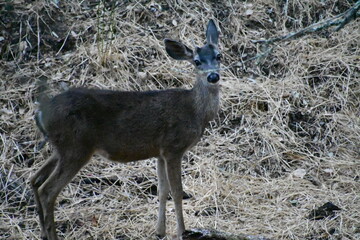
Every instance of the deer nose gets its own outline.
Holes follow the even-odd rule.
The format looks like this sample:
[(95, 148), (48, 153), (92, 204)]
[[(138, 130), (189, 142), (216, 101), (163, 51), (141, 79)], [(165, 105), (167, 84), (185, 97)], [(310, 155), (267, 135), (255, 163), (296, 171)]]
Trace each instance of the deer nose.
[(213, 72), (209, 74), (207, 78), (207, 81), (210, 83), (215, 83), (219, 81), (220, 77), (218, 73)]

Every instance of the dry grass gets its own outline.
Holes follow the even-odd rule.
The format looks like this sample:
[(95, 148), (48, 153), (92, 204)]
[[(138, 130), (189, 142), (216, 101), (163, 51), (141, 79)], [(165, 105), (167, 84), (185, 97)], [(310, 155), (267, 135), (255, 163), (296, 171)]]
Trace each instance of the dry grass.
[[(250, 41), (295, 31), (317, 21), (336, 15), (350, 7), (355, 2), (343, 0), (308, 1), (288, 0), (225, 1), (117, 1), (121, 4), (116, 7), (96, 1), (59, 1), (59, 7), (55, 6), (56, 1), (39, 1), (35, 3), (21, 0), (10, 3), (0, 3), (1, 18), (0, 61), (0, 145), (0, 239), (39, 239), (40, 231), (32, 195), (28, 182), (30, 176), (39, 168), (51, 151), (48, 145), (39, 152), (35, 149), (41, 137), (33, 121), (38, 79), (47, 79), (53, 94), (61, 92), (61, 85), (128, 90), (164, 89), (174, 87), (191, 87), (193, 74), (189, 65), (171, 61), (165, 53), (162, 40), (166, 37), (180, 39), (190, 46), (203, 44), (205, 26), (209, 18), (215, 18), (221, 27), (221, 46), (224, 56), (224, 70), (222, 74), (222, 106), (217, 119), (210, 124), (201, 142), (185, 156), (183, 166), (184, 189), (194, 197), (184, 201), (185, 220), (188, 228), (210, 228), (234, 233), (257, 234), (275, 239), (360, 239), (360, 233), (360, 117), (360, 41), (359, 20), (353, 21), (339, 32), (325, 31), (290, 42), (278, 44), (273, 52), (260, 62), (253, 61), (243, 62), (264, 50)], [(157, 197), (149, 193), (157, 182), (154, 159), (125, 165), (99, 161), (95, 156), (92, 162), (78, 174), (59, 196), (56, 213), (59, 235), (66, 239), (153, 239), (156, 222)], [(315, 221), (306, 218), (310, 211), (330, 201), (342, 209), (332, 218)], [(175, 216), (172, 203), (168, 201), (168, 232), (175, 233)]]

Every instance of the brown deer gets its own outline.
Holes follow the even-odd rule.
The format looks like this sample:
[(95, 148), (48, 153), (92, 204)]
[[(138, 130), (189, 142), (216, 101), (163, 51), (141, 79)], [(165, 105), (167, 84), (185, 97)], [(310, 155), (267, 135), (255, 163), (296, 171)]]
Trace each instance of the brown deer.
[(164, 40), (166, 51), (171, 57), (177, 60), (186, 60), (192, 63), (196, 69), (196, 82), (192, 89), (174, 89), (140, 92), (131, 92), (75, 88), (62, 93), (52, 98), (45, 97), (40, 100), (40, 106), (35, 117), (37, 125), (48, 141), (53, 145), (54, 153), (34, 175), (31, 180), (40, 220), (42, 239), (53, 240), (57, 239), (54, 217), (54, 205), (59, 192), (64, 188), (96, 152), (111, 160), (119, 162), (128, 162), (157, 157), (157, 170), (159, 182), (158, 192), (159, 200), (158, 222), (156, 232), (159, 237), (164, 237), (166, 233), (165, 218), (166, 202), (170, 189), (174, 201), (177, 223), (177, 234), (179, 239), (185, 230), (182, 208), (181, 160), (185, 152), (199, 141), (208, 122), (214, 118), (219, 108), (219, 71), (221, 56), (218, 47), (219, 34), (214, 21), (210, 20), (207, 27), (206, 34), (207, 43), (202, 47), (197, 47), (192, 50), (180, 42), (168, 39)]

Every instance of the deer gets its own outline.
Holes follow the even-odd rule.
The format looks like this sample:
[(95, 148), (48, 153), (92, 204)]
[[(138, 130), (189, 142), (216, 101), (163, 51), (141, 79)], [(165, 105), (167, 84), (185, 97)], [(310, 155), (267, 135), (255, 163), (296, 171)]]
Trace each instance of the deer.
[(220, 74), (220, 64), (222, 57), (218, 45), (219, 33), (214, 21), (210, 19), (206, 29), (206, 42), (204, 46), (191, 49), (179, 41), (164, 38), (165, 49), (168, 55), (175, 60), (187, 61), (195, 66), (196, 80), (191, 89), (173, 88), (163, 90), (141, 91), (120, 91), (85, 88), (72, 88), (52, 97), (46, 96), (39, 98), (39, 107), (35, 115), (36, 125), (45, 138), (52, 146), (53, 153), (30, 179), (30, 183), (33, 191), (41, 230), (41, 239), (54, 240), (58, 239), (54, 219), (54, 208), (56, 199), (60, 192), (89, 161), (94, 154), (98, 154), (112, 161), (125, 163), (157, 157), (158, 194), (159, 203), (156, 233), (158, 238), (166, 238), (166, 203), (170, 192), (174, 202), (177, 227), (177, 238), (180, 239), (185, 228), (182, 204), (183, 191), (182, 182), (181, 163), (183, 155), (200, 140), (208, 123), (216, 117), (219, 108)]

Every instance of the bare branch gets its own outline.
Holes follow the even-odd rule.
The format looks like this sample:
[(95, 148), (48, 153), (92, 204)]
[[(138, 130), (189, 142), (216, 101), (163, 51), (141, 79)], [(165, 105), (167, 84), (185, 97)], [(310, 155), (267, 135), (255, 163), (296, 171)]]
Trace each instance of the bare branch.
[(272, 44), (275, 42), (295, 39), (310, 33), (316, 32), (330, 27), (333, 26), (340, 25), (334, 30), (336, 31), (340, 30), (342, 28), (348, 23), (352, 20), (353, 20), (360, 15), (357, 11), (359, 10), (360, 6), (360, 0), (353, 4), (355, 5), (343, 13), (340, 14), (332, 18), (325, 21), (316, 23), (309, 26), (297, 32), (295, 32), (282, 36), (280, 36), (272, 38), (265, 40), (254, 40), (251, 42), (258, 44), (258, 43), (263, 44)]
[(335, 31), (339, 31), (341, 29), (348, 23), (352, 20), (355, 20), (357, 16), (360, 16), (360, 13), (356, 12), (359, 10), (360, 6), (360, 1), (358, 1), (354, 6), (347, 11), (345, 12), (344, 19), (340, 25), (335, 29)]

